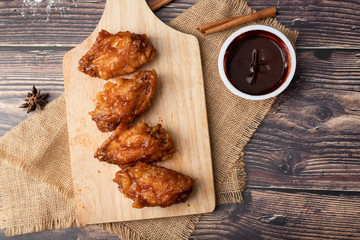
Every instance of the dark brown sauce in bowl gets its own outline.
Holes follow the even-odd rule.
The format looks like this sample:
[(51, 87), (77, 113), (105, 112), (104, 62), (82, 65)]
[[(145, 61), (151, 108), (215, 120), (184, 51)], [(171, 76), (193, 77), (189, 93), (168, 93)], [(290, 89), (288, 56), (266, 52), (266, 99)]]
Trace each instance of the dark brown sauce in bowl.
[(291, 68), (291, 63), (289, 50), (284, 42), (277, 36), (269, 32), (262, 30), (253, 30), (242, 34), (234, 39), (227, 48), (224, 57), (224, 68), (226, 76), (232, 85), (241, 92), (251, 95), (264, 95), (275, 91), (284, 83), (288, 76)]

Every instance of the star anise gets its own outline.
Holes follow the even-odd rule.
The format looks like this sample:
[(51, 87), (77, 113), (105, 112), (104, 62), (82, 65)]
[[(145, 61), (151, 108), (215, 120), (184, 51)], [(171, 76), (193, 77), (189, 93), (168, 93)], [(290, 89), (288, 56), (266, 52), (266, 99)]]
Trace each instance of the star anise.
[(27, 97), (27, 99), (22, 99), (27, 103), (25, 103), (18, 107), (21, 108), (27, 108), (27, 113), (34, 111), (37, 107), (38, 108), (42, 110), (44, 106), (48, 103), (46, 100), (46, 98), (50, 95), (47, 93), (43, 94), (42, 95), (40, 90), (38, 91), (34, 85), (31, 92), (28, 92)]

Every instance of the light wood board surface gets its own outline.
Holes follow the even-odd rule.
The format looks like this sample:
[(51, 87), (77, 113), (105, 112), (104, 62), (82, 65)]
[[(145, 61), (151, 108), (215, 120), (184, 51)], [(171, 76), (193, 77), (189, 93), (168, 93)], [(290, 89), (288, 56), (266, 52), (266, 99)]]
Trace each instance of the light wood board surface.
[[(78, 221), (82, 224), (88, 224), (184, 215), (209, 212), (215, 208), (215, 200), (212, 167), (208, 128), (199, 45), (197, 39), (193, 36), (181, 33), (172, 29), (158, 19), (149, 8), (145, 0), (108, 0), (102, 18), (93, 33), (81, 44), (67, 53), (63, 61), (70, 148), (73, 180), (74, 178), (76, 213)], [(131, 208), (132, 200), (126, 198), (118, 191), (117, 186), (112, 180), (119, 167), (100, 162), (92, 156), (96, 150), (111, 133), (101, 133), (88, 114), (95, 106), (94, 100), (97, 92), (102, 90), (106, 81), (99, 78), (93, 78), (77, 70), (79, 59), (91, 48), (101, 28), (113, 33), (120, 31), (129, 31), (141, 34), (147, 34), (158, 52), (155, 60), (146, 65), (141, 69), (156, 69), (158, 73), (157, 89), (150, 108), (137, 120), (142, 120), (152, 125), (159, 123), (171, 134), (176, 150), (173, 158), (158, 164), (194, 177), (196, 181), (194, 190), (187, 202), (166, 208), (157, 207), (138, 209)]]

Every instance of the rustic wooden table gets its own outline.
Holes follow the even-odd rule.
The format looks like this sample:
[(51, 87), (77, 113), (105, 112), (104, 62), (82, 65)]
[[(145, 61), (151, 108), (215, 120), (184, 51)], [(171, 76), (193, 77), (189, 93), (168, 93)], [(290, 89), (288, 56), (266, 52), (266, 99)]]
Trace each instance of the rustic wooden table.
[[(298, 68), (296, 76), (289, 88), (280, 96), (246, 148), (245, 155), (248, 184), (243, 203), (218, 206), (214, 212), (203, 216), (197, 225), (192, 237), (198, 239), (320, 239), (328, 238), (360, 239), (360, 4), (359, 0), (249, 0), (249, 5), (258, 10), (274, 5), (278, 11), (277, 19), (286, 26), (301, 31), (297, 44)], [(50, 101), (63, 93), (62, 58), (65, 53), (88, 36), (99, 21), (106, 0), (0, 0), (0, 135), (4, 134), (29, 116), (24, 111), (17, 108), (22, 99), (34, 84), (44, 91), (52, 93)], [(117, 237), (90, 225), (84, 228), (48, 231), (15, 237), (11, 239), (116, 239)], [(165, 22), (170, 21), (199, 0), (176, 0), (171, 4), (155, 13)], [(4, 230), (0, 230), (0, 239), (5, 239)]]

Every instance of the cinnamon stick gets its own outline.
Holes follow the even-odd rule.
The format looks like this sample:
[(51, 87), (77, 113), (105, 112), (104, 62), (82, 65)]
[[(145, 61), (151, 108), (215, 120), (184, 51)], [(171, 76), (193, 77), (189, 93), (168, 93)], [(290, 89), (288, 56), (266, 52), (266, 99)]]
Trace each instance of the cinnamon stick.
[(149, 3), (149, 6), (152, 11), (154, 11), (173, 1), (174, 0), (154, 0), (153, 2)]
[(235, 26), (238, 25), (262, 19), (275, 16), (276, 14), (276, 9), (275, 7), (272, 7), (265, 9), (252, 14), (241, 16), (233, 17), (225, 19), (220, 20), (200, 26), (196, 28), (201, 34), (205, 35), (216, 32), (224, 30)]

